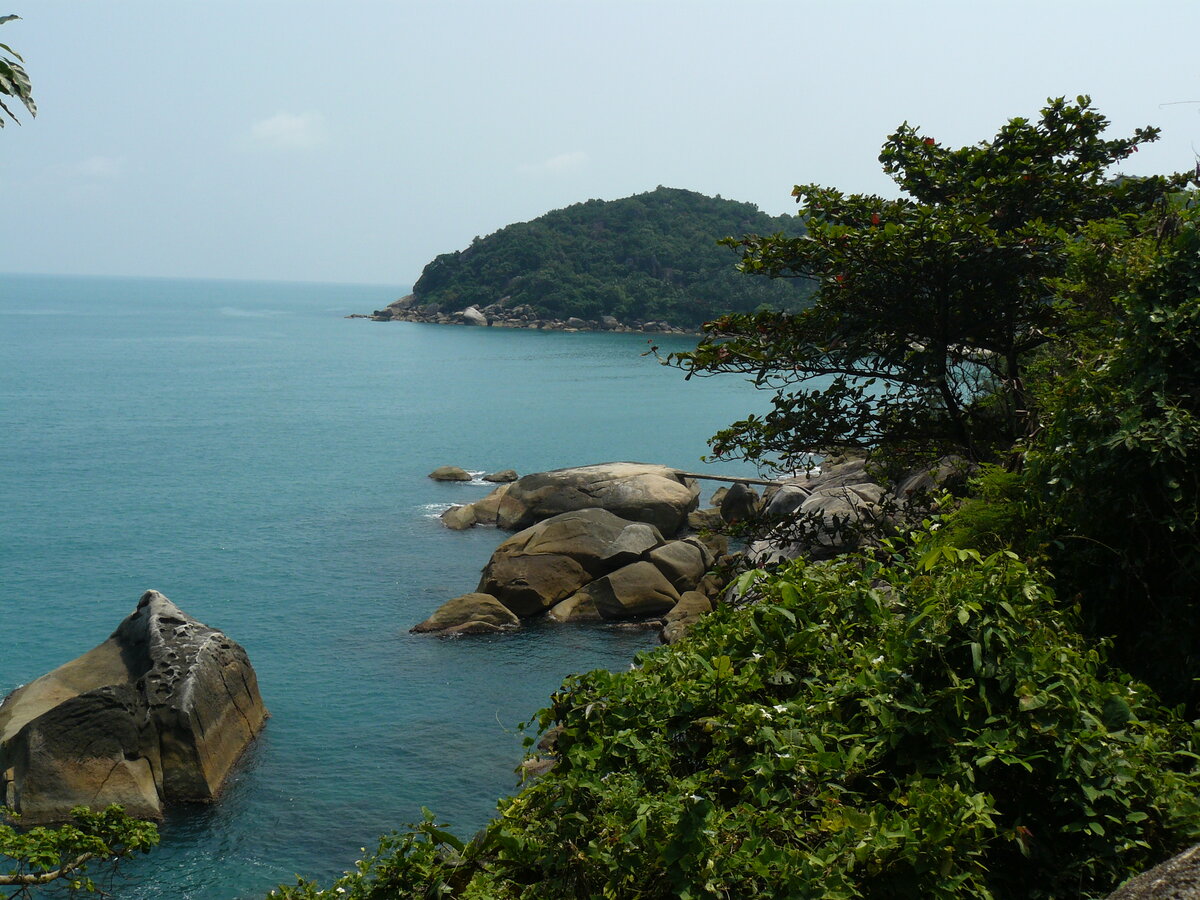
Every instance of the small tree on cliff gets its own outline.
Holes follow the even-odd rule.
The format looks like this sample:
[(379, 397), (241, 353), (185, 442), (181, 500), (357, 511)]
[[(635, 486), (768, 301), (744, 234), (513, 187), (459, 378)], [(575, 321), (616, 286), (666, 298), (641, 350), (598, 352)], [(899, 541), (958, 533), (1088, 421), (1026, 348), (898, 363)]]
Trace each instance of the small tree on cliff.
[(712, 439), (715, 455), (792, 468), (814, 450), (851, 447), (883, 450), (895, 458), (952, 451), (984, 459), (1035, 429), (1035, 415), (1022, 379), (1030, 355), (1065, 332), (1064, 309), (1047, 282), (1063, 270), (1066, 246), (1085, 222), (1144, 211), (1182, 182), (1182, 178), (1110, 178), (1109, 168), (1158, 136), (1157, 128), (1138, 129), (1130, 138), (1103, 139), (1108, 120), (1092, 109), (1089, 98), (1051, 100), (1037, 121), (1012, 118), (990, 142), (950, 150), (906, 123), (886, 141), (879, 159), (905, 195), (895, 201), (808, 184), (793, 189), (809, 231), (802, 238), (750, 236), (728, 242), (742, 251), (741, 271), (775, 277), (807, 277), (818, 283), (815, 306), (796, 315), (772, 311), (723, 317), (708, 324), (697, 350), (669, 357), (691, 376), (737, 371), (776, 391), (771, 412), (739, 421)]
[[(36, 105), (32, 97), (30, 80), (23, 66), (23, 59), (6, 44), (0, 43), (0, 96), (10, 97), (20, 101), (31, 115), (36, 115)], [(15, 122), (20, 122), (9, 107), (0, 99), (0, 110)], [(0, 25), (20, 18), (14, 15), (0, 16)], [(4, 116), (0, 114), (0, 127), (5, 126)]]

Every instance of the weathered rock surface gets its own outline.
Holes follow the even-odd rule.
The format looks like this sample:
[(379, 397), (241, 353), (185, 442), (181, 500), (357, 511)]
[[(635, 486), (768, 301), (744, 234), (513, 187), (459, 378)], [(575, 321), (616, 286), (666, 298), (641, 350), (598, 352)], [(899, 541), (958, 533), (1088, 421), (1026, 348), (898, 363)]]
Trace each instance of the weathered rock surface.
[(774, 529), (762, 539), (754, 542), (746, 550), (755, 565), (767, 565), (804, 555), (814, 559), (826, 559), (857, 548), (861, 541), (863, 530), (880, 520), (882, 513), (881, 501), (886, 491), (867, 473), (865, 460), (857, 459), (827, 467), (820, 473), (786, 481), (772, 496), (766, 506), (767, 516), (790, 518), (786, 525)]
[(712, 564), (712, 555), (704, 545), (696, 541), (684, 540), (667, 542), (649, 552), (648, 560), (658, 568), (677, 590), (685, 591), (694, 587)]
[(1106, 900), (1195, 900), (1200, 897), (1200, 845), (1196, 845), (1127, 882), (1110, 895)]
[(589, 508), (601, 508), (629, 521), (650, 523), (665, 535), (674, 535), (686, 526), (688, 515), (697, 505), (700, 490), (669, 467), (637, 463), (617, 462), (565, 469), (527, 475), (511, 484), (505, 496), (506, 509), (500, 511), (499, 526), (515, 530), (562, 513)]
[(711, 600), (703, 593), (694, 590), (681, 593), (679, 602), (664, 616), (664, 625), (660, 635), (661, 642), (667, 644), (676, 643), (684, 637), (691, 626), (704, 615), (712, 611), (713, 607)]
[(471, 481), (472, 477), (470, 473), (460, 467), (447, 465), (445, 466), (440, 466), (430, 473), (428, 477), (436, 481)]
[(494, 555), (484, 569), (477, 591), (494, 596), (503, 605), (518, 616), (524, 618), (540, 614), (575, 592), (591, 579), (591, 575), (574, 559), (560, 554), (516, 554), (512, 555)]
[(623, 620), (643, 618), (665, 614), (679, 602), (679, 593), (654, 564), (647, 561), (640, 561), (624, 567), (590, 583), (586, 590), (601, 618), (608, 620)]
[(477, 523), (475, 511), (472, 504), (453, 506), (441, 513), (439, 518), (446, 527), (452, 530), (464, 530), (473, 526)]
[(464, 324), (472, 326), (480, 326), (485, 327), (489, 325), (489, 319), (476, 306), (470, 306), (461, 312)]
[(589, 586), (585, 585), (578, 591), (554, 606), (547, 612), (547, 617), (553, 621), (563, 624), (581, 622), (594, 622), (602, 619), (596, 608), (594, 598), (589, 590)]
[(754, 518), (758, 513), (760, 506), (760, 499), (757, 493), (747, 485), (740, 482), (734, 482), (726, 491), (719, 503), (720, 512), (724, 521), (731, 524)]
[(623, 519), (604, 509), (583, 509), (558, 515), (530, 526), (502, 543), (494, 552), (493, 557), (539, 554), (558, 554), (572, 558), (595, 577), (638, 560), (647, 552), (663, 544), (662, 534), (652, 526)]
[(492, 595), (481, 593), (469, 593), (446, 602), (428, 618), (411, 629), (415, 633), (441, 632), (448, 633), (488, 633), (518, 627), (520, 619)]
[(136, 608), (100, 646), (11, 693), (0, 706), (0, 797), (21, 814), (23, 824), (62, 821), (74, 805), (104, 806), (119, 802), (134, 817), (160, 817), (164, 800), (214, 800), (235, 763), (268, 716), (258, 690), (256, 676), (244, 650), (225, 635), (189, 617), (159, 592), (147, 591)]

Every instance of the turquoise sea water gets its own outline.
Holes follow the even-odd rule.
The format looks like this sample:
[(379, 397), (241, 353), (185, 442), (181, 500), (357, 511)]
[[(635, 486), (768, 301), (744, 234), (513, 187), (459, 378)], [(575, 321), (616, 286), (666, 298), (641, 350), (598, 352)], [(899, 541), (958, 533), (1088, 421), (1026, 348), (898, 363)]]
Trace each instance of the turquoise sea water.
[[(690, 383), (646, 357), (644, 336), (503, 331), (347, 320), (343, 315), (378, 308), (406, 291), (399, 287), (0, 275), (0, 696), (105, 639), (148, 587), (158, 589), (199, 620), (224, 630), (248, 650), (272, 717), (217, 804), (171, 809), (157, 851), (131, 866), (113, 891), (118, 898), (255, 898), (298, 872), (325, 880), (347, 868), (385, 831), (417, 819), (424, 804), (466, 836), (486, 822), (500, 796), (513, 790), (522, 744), (516, 730), (570, 671), (626, 667), (636, 651), (654, 646), (654, 634), (595, 627), (534, 627), (517, 634), (449, 640), (407, 634), (438, 603), (475, 587), (480, 567), (504, 535), (490, 528), (450, 533), (433, 517), (446, 506), (483, 496), (484, 484), (434, 484), (425, 475), (439, 464), (527, 472), (624, 458), (699, 469), (706, 436), (765, 401), (742, 381), (713, 379)], [(686, 349), (688, 339), (671, 339), (665, 349)]]

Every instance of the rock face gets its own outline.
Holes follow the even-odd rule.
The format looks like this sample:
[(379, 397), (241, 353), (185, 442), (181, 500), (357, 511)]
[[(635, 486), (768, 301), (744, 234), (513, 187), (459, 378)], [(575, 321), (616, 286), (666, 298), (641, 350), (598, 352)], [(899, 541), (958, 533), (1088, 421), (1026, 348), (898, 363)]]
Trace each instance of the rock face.
[(102, 645), (9, 694), (0, 707), (0, 798), (20, 813), (24, 824), (63, 821), (75, 805), (98, 807), (120, 802), (131, 816), (160, 818), (164, 800), (214, 800), (234, 764), (261, 728), (268, 715), (258, 690), (256, 677), (244, 649), (221, 633), (189, 617), (160, 593), (151, 590), (142, 596), (136, 609)]
[(826, 559), (857, 548), (860, 544), (863, 529), (878, 521), (882, 513), (880, 502), (886, 491), (867, 473), (865, 460), (854, 460), (828, 467), (819, 474), (794, 479), (784, 483), (771, 497), (766, 506), (767, 516), (789, 519), (783, 527), (774, 529), (762, 539), (752, 543), (746, 552), (756, 565), (767, 565), (804, 555), (813, 559)]
[(1109, 896), (1106, 900), (1194, 900), (1200, 896), (1200, 845), (1196, 845), (1124, 884)]
[(523, 476), (508, 487), (499, 516), (499, 526), (515, 530), (562, 513), (589, 508), (604, 509), (628, 521), (649, 523), (665, 535), (673, 535), (686, 526), (688, 513), (697, 507), (700, 490), (669, 467), (627, 462), (618, 462), (557, 470)]

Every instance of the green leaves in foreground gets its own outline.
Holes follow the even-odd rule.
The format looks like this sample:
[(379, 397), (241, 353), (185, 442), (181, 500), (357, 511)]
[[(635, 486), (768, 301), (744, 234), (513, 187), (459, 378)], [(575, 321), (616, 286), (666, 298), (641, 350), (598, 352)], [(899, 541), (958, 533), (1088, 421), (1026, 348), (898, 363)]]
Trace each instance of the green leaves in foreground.
[[(1106, 666), (1105, 649), (1076, 635), (1074, 611), (1058, 604), (1040, 575), (1007, 550), (989, 556), (931, 547), (920, 537), (913, 546), (885, 548), (882, 559), (852, 558), (761, 574), (754, 589), (766, 599), (752, 606), (713, 613), (681, 644), (640, 657), (638, 669), (618, 674), (599, 671), (569, 679), (539, 718), (540, 727), (560, 725), (558, 767), (506, 803), (485, 834), (465, 850), (429, 822), (381, 847), (381, 854), (334, 887), (350, 897), (626, 898), (789, 897), (852, 898), (1015, 898), (1103, 896), (1127, 876), (1160, 860), (1200, 834), (1194, 728), (1158, 705), (1145, 687)], [(310, 888), (291, 897), (336, 896)]]
[(1039, 576), (1011, 554), (924, 553), (919, 549), (896, 554), (889, 565), (861, 559), (792, 568), (759, 584), (770, 600), (734, 613), (717, 613), (679, 648), (649, 655), (637, 671), (615, 675), (598, 671), (571, 681), (542, 715), (542, 726), (561, 723), (559, 768), (507, 805), (491, 831), (499, 870), (516, 883), (515, 896), (1049, 897), (1105, 894), (1130, 873), (1171, 852), (1198, 832), (1192, 729), (1160, 709), (1142, 686), (1106, 669), (1102, 647), (1086, 645), (1073, 631), (1074, 614), (1057, 606)]
[[(121, 859), (151, 850), (159, 841), (157, 827), (152, 823), (130, 818), (120, 806), (112, 805), (101, 811), (93, 811), (81, 806), (72, 810), (72, 821), (57, 827), (36, 827), (20, 831), (7, 824), (0, 824), (0, 887), (14, 889), (7, 897), (25, 896), (35, 888), (54, 882), (66, 885), (70, 891), (96, 892), (97, 886), (87, 871), (96, 865), (112, 867)], [(10, 810), (0, 807), (0, 815), (12, 815)]]

